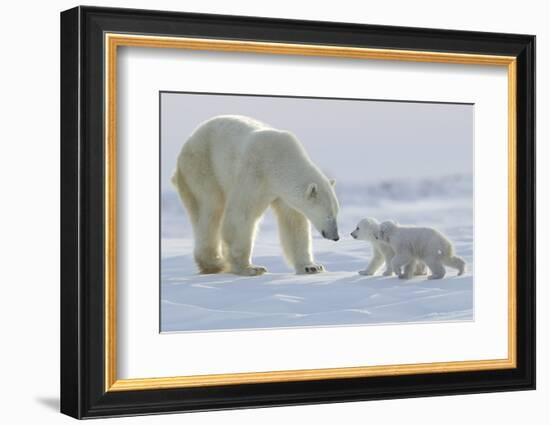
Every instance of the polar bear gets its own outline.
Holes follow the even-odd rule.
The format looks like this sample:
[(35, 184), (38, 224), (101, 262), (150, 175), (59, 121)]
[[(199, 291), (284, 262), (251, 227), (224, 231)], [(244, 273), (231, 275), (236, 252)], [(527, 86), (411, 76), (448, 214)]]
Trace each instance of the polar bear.
[[(378, 238), (380, 231), (380, 222), (373, 217), (367, 217), (359, 222), (355, 230), (350, 234), (354, 239), (370, 241), (373, 251), (373, 256), (366, 269), (358, 272), (361, 275), (369, 276), (374, 275), (383, 263), (385, 263), (385, 270), (383, 273), (384, 276), (390, 276), (394, 273), (391, 266), (391, 262), (394, 256), (394, 251), (390, 244)], [(405, 274), (426, 275), (426, 267), (424, 262), (413, 260), (405, 266)]]
[(402, 226), (390, 221), (381, 222), (378, 238), (387, 243), (391, 246), (395, 253), (391, 263), (394, 272), (401, 278), (408, 279), (412, 277), (409, 269), (402, 272), (402, 267), (414, 260), (424, 261), (432, 273), (427, 279), (440, 279), (444, 277), (446, 272), (444, 265), (458, 270), (458, 276), (462, 275), (465, 270), (465, 261), (461, 258), (455, 255), (454, 248), (451, 242), (441, 233), (433, 228), (425, 227)]
[(328, 179), (310, 159), (302, 145), (292, 133), (274, 128), (248, 117), (226, 115), (212, 118), (201, 124), (192, 134), (182, 148), (177, 160), (177, 166), (172, 180), (189, 215), (194, 233), (194, 257), (201, 273), (217, 273), (225, 271), (240, 275), (251, 276), (260, 275), (266, 272), (266, 268), (251, 264), (251, 254), (258, 221), (270, 205), (277, 216), (281, 243), (285, 257), (298, 274), (312, 274), (324, 271), (323, 266), (314, 262), (311, 247), (310, 221), (324, 238), (339, 241), (337, 218), (339, 205), (334, 189), (334, 181)]

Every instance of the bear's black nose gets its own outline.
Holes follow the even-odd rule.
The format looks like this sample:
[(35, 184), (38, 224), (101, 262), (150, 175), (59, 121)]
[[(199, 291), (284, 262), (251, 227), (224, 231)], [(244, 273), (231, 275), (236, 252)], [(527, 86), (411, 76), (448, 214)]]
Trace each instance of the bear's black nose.
[(336, 237), (332, 240), (334, 241), (338, 241), (339, 239), (339, 237)]

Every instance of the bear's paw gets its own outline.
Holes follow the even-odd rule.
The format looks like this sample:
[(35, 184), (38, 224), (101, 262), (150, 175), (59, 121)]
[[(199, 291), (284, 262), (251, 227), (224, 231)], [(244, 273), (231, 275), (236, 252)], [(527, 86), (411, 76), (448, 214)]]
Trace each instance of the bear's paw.
[(266, 268), (262, 266), (251, 265), (247, 267), (236, 271), (235, 270), (235, 274), (236, 274), (244, 276), (257, 276), (262, 275), (267, 272)]
[(297, 275), (298, 274), (315, 274), (320, 273), (325, 271), (324, 266), (319, 264), (309, 264), (301, 266), (300, 266), (296, 268)]

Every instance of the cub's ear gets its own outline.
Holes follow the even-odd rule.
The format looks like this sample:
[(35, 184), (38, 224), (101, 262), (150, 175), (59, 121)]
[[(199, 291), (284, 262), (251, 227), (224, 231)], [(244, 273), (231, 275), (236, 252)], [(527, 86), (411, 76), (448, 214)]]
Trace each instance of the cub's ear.
[(329, 181), (331, 186), (334, 187), (335, 187), (336, 181), (337, 180), (331, 179)]
[(316, 183), (310, 183), (307, 188), (305, 193), (306, 199), (313, 199), (317, 197), (318, 193), (318, 187)]

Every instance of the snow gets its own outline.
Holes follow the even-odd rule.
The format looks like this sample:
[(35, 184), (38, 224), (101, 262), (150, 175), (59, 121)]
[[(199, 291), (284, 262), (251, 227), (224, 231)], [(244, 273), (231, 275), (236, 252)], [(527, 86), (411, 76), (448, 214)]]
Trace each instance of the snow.
[[(253, 263), (267, 267), (269, 273), (258, 277), (242, 277), (229, 274), (198, 275), (192, 257), (193, 238), (186, 214), (175, 192), (163, 191), (161, 202), (161, 328), (162, 332), (277, 328), (294, 327), (361, 325), (473, 320), (473, 232), (472, 177), (465, 175), (452, 175), (434, 179), (384, 181), (371, 185), (337, 184), (337, 192), (341, 205), (339, 218), (340, 242), (324, 240), (313, 231), (313, 249), (316, 261), (324, 265), (328, 272), (315, 275), (296, 275), (284, 262), (278, 239), (276, 221), (269, 211), (260, 224), (253, 253)], [(350, 235), (360, 218), (396, 219), (399, 223), (432, 226), (440, 230), (453, 241), (458, 254), (467, 261), (467, 273), (457, 278), (455, 270), (450, 269), (443, 280), (428, 280), (421, 276), (407, 281), (393, 277), (361, 276), (356, 272), (365, 268), (372, 253), (368, 242), (354, 240)]]

